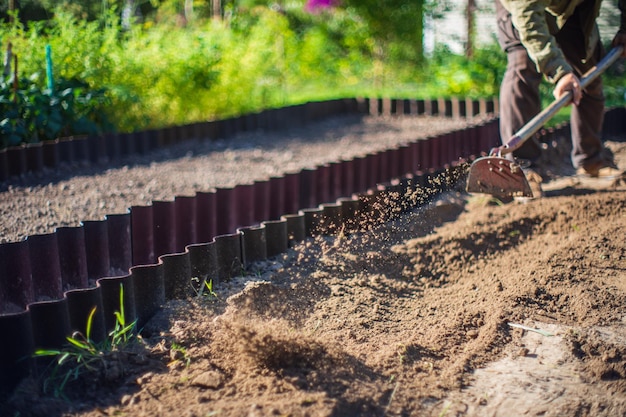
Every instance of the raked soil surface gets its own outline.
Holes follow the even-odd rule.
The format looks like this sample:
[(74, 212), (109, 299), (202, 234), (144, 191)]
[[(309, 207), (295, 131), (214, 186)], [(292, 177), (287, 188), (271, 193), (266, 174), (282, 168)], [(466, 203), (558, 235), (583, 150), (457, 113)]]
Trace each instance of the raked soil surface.
[[(547, 151), (552, 167), (545, 179), (546, 197), (523, 204), (463, 193), (462, 185), (423, 207), (362, 233), (310, 239), (273, 259), (253, 266), (242, 277), (214, 286), (215, 294), (171, 302), (142, 330), (140, 342), (106, 358), (99, 372), (67, 384), (61, 398), (42, 391), (40, 380), (25, 380), (11, 398), (1, 399), (0, 416), (131, 416), (250, 416), (626, 416), (626, 185), (624, 180), (605, 182), (573, 177), (567, 161), (567, 146), (561, 143)], [(67, 173), (48, 182), (35, 177), (12, 184), (0, 194), (3, 240), (12, 241), (31, 234), (48, 232), (59, 226), (195, 190), (246, 181), (347, 157), (467, 123), (440, 119), (367, 119), (359, 120), (337, 119), (306, 130), (281, 133), (272, 142), (255, 141), (254, 134), (221, 144), (219, 149), (189, 149), (151, 163), (141, 161), (103, 171)], [(626, 168), (626, 144), (623, 137), (606, 141), (621, 168)], [(168, 184), (180, 178), (180, 189)]]

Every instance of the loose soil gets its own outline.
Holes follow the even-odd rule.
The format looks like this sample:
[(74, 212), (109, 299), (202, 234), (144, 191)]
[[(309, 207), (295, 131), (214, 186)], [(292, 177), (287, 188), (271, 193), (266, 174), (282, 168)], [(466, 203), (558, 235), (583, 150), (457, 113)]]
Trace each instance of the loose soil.
[[(522, 204), (463, 193), (462, 185), (424, 206), (362, 233), (309, 239), (278, 257), (253, 265), (243, 276), (215, 285), (214, 293), (168, 303), (141, 332), (140, 343), (109, 357), (99, 373), (68, 384), (61, 399), (42, 392), (40, 380), (26, 379), (0, 409), (2, 416), (343, 416), (626, 416), (626, 184), (623, 179), (610, 182), (573, 177), (565, 139), (546, 149), (545, 197)], [(307, 153), (288, 148), (287, 133), (275, 148), (257, 143), (252, 149), (231, 144), (225, 149), (167, 159), (148, 166), (129, 165), (90, 175), (61, 178), (43, 185), (13, 184), (0, 197), (6, 208), (10, 194), (42, 202), (46, 191), (55, 190), (59, 199), (44, 207), (34, 204), (48, 222), (3, 225), (5, 240), (19, 239), (18, 229), (31, 233), (62, 224), (68, 220), (50, 216), (66, 191), (92, 190), (105, 194), (107, 188), (131, 199), (131, 194), (152, 194), (136, 184), (153, 184), (153, 190), (173, 189), (158, 185), (162, 175), (172, 177), (170, 168), (194, 165), (196, 160), (213, 156), (254, 167), (249, 157), (256, 151), (265, 170), (267, 161), (281, 160), (284, 168)], [(338, 120), (317, 126), (320, 140), (299, 143), (314, 148), (311, 155), (332, 154), (345, 137), (354, 157), (362, 151), (360, 143), (388, 143), (390, 136), (415, 135), (416, 118), (409, 122), (390, 119)], [(621, 168), (626, 168), (626, 144), (621, 137), (606, 141)], [(121, 208), (94, 194), (90, 203), (102, 202), (108, 210)], [(424, 133), (442, 121), (419, 127)], [(196, 171), (197, 183), (205, 175)], [(301, 130), (292, 137), (306, 137)]]

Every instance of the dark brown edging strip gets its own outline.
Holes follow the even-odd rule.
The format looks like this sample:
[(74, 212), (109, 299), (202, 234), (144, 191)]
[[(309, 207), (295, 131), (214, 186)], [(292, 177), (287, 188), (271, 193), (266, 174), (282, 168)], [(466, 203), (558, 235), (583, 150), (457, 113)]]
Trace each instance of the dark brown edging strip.
[[(191, 292), (191, 278), (211, 279), (218, 283), (237, 275), (249, 264), (275, 255), (310, 236), (333, 234), (344, 227), (353, 231), (387, 220), (422, 203), (408, 200), (403, 196), (414, 194), (431, 195), (443, 191), (448, 184), (435, 184), (431, 179), (445, 170), (463, 170), (461, 162), (471, 160), (497, 143), (497, 123), (495, 119), (486, 123), (351, 160), (339, 162), (261, 182), (176, 198), (172, 201), (155, 202), (148, 207), (132, 207), (128, 213), (111, 215), (102, 221), (86, 222), (79, 228), (64, 228), (50, 235), (32, 236), (24, 241), (0, 245), (0, 307), (6, 312), (0, 316), (0, 334), (11, 335), (10, 339), (0, 345), (0, 390), (12, 389), (32, 368), (31, 353), (37, 348), (60, 348), (71, 331), (80, 330), (93, 306), (100, 307), (96, 322), (99, 336), (114, 326), (113, 313), (118, 309), (120, 284), (124, 286), (124, 303), (128, 319), (144, 325), (166, 300), (185, 296)], [(623, 128), (624, 109), (618, 109), (619, 114), (607, 113), (607, 132)], [(568, 126), (541, 133), (545, 135), (561, 134)], [(65, 289), (90, 282), (96, 283), (92, 287)], [(265, 195), (269, 188), (271, 197), (256, 200), (253, 196)], [(257, 220), (267, 213), (270, 217), (264, 221)]]

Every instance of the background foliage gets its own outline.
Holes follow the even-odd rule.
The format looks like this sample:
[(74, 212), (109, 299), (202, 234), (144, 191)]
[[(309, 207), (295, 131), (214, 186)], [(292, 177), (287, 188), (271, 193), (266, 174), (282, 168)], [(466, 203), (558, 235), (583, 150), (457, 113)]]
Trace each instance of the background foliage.
[[(286, 0), (274, 2), (255, 0), (225, 1), (217, 16), (209, 0), (86, 0), (79, 1), (21, 0), (21, 11), (30, 13), (29, 17), (6, 14), (0, 29), (0, 45), (4, 51), (10, 41), (19, 61), (19, 79), (28, 79), (19, 91), (39, 90), (44, 102), (56, 100), (65, 89), (59, 84), (71, 82), (81, 83), (73, 87), (71, 108), (93, 121), (89, 132), (110, 130), (131, 131), (226, 117), (286, 105), (337, 97), (376, 96), (421, 98), (459, 96), (464, 97), (489, 97), (497, 95), (506, 59), (495, 42), (475, 51), (471, 60), (440, 45), (426, 57), (422, 45), (424, 16), (441, 13), (441, 3), (428, 1), (370, 0), (317, 1), (318, 7), (306, 8), (304, 0)], [(56, 82), (55, 90), (46, 92), (45, 45), (50, 45)], [(609, 83), (608, 93), (610, 101), (623, 103), (624, 83)], [(27, 128), (32, 135), (24, 140), (48, 140), (40, 128)], [(5, 101), (14, 102), (8, 74), (5, 78)], [(81, 132), (64, 125), (51, 136)], [(17, 123), (4, 123), (15, 133)], [(7, 119), (5, 110), (1, 110), (0, 118)], [(69, 108), (67, 102), (58, 108)]]

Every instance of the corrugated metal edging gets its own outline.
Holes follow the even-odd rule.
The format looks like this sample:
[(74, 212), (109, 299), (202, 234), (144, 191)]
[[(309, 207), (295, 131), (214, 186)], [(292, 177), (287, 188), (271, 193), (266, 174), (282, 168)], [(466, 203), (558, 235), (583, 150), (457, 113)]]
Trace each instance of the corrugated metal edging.
[[(140, 329), (166, 300), (193, 295), (203, 281), (211, 279), (215, 285), (239, 274), (252, 263), (276, 256), (307, 237), (336, 234), (340, 230), (349, 233), (361, 231), (420, 205), (451, 185), (445, 180), (460, 175), (465, 161), (471, 160), (498, 144), (498, 124), (496, 119), (477, 126), (421, 140), (394, 148), (262, 181), (199, 193), (193, 196), (177, 196), (171, 201), (156, 201), (150, 206), (133, 206), (125, 213), (108, 215), (104, 220), (85, 222), (79, 227), (58, 228), (53, 234), (30, 236), (24, 241), (0, 245), (0, 309), (0, 332), (12, 336), (0, 346), (0, 389), (10, 389), (33, 369), (30, 357), (35, 348), (60, 348), (71, 331), (84, 329), (89, 312), (96, 307), (92, 333), (94, 340), (101, 340), (114, 325), (114, 312), (119, 310), (120, 287), (124, 289), (122, 301), (129, 321), (136, 319)], [(617, 109), (622, 115), (607, 114), (607, 132), (618, 133), (623, 127), (623, 109)], [(569, 126), (541, 131), (542, 141), (549, 141), (550, 135), (567, 133)]]
[(102, 165), (116, 162), (124, 157), (136, 154), (145, 154), (157, 149), (188, 141), (211, 140), (230, 137), (242, 132), (255, 131), (259, 129), (271, 131), (294, 127), (300, 127), (325, 118), (348, 114), (420, 114), (456, 117), (471, 117), (480, 114), (493, 114), (498, 104), (492, 100), (450, 99), (422, 100), (352, 98), (313, 102), (281, 108), (264, 110), (259, 112), (226, 119), (201, 122), (180, 126), (129, 133), (114, 133), (97, 136), (68, 137), (46, 142), (12, 147), (0, 150), (0, 181), (27, 174), (42, 175), (45, 169), (57, 169), (63, 166), (75, 166)]
[[(128, 320), (137, 319), (141, 327), (167, 299), (193, 294), (193, 285), (209, 278), (217, 283), (240, 273), (253, 262), (277, 255), (308, 236), (333, 234), (342, 229), (349, 233), (361, 230), (415, 207), (450, 184), (435, 181), (443, 170), (455, 172), (462, 169), (461, 161), (497, 145), (497, 122), (492, 122), (474, 128), (417, 141), (400, 147), (268, 180), (222, 190), (231, 209), (225, 219), (217, 215), (217, 190), (179, 197), (144, 207), (131, 207), (127, 213), (107, 215), (104, 221), (85, 222), (78, 228), (60, 228), (53, 234), (31, 236), (24, 241), (0, 245), (0, 269), (3, 273), (0, 289), (3, 313), (0, 317), (0, 332), (11, 335), (10, 340), (0, 345), (0, 382), (2, 389), (10, 388), (31, 371), (30, 353), (36, 348), (59, 348), (73, 330), (83, 330), (89, 312), (95, 306), (97, 311), (92, 331), (94, 340), (104, 339), (107, 329), (114, 327), (113, 312), (119, 310), (120, 287), (124, 288), (124, 305)], [(607, 112), (605, 131), (609, 134), (624, 133), (624, 109)], [(569, 125), (540, 132), (542, 141), (550, 141), (550, 135), (568, 134)], [(275, 214), (292, 212), (294, 207), (305, 207), (292, 214)], [(272, 220), (260, 221), (266, 215)]]
[[(32, 370), (31, 354), (35, 348), (60, 348), (73, 330), (83, 330), (90, 311), (96, 307), (93, 336), (96, 341), (114, 326), (114, 312), (119, 310), (120, 288), (124, 288), (124, 306), (129, 322), (137, 318), (140, 328), (167, 299), (183, 296), (192, 289), (191, 283), (201, 279), (224, 280), (237, 274), (250, 263), (285, 251), (288, 246), (319, 233), (333, 233), (343, 224), (355, 231), (369, 222), (385, 220), (391, 210), (384, 210), (398, 193), (398, 187), (431, 188), (426, 178), (442, 168), (443, 157), (435, 154), (435, 165), (428, 161), (437, 148), (448, 150), (443, 137), (434, 137), (405, 146), (401, 151), (394, 149), (258, 182), (189, 196), (178, 196), (172, 201), (157, 201), (147, 207), (131, 207), (127, 213), (107, 215), (104, 220), (84, 222), (80, 227), (58, 229), (54, 234), (28, 237), (25, 241), (0, 245), (0, 332), (13, 335), (11, 340), (0, 345), (0, 388), (9, 388)], [(121, 140), (119, 135), (58, 141), (56, 150), (48, 147), (44, 158), (42, 147), (18, 155), (19, 166), (39, 166), (42, 162), (103, 163), (132, 152), (144, 152), (207, 133), (213, 137), (237, 131), (239, 122), (226, 120), (180, 128), (140, 133), (134, 143)], [(290, 115), (306, 113), (299, 123), (345, 112), (370, 108), (366, 99), (309, 104), (287, 109)], [(475, 152), (486, 148), (485, 135), (493, 138), (497, 130), (492, 122), (466, 131), (466, 140)], [(269, 111), (245, 120), (246, 126), (265, 126), (277, 128), (278, 111)], [(404, 179), (382, 185), (400, 173), (407, 173)]]
[(93, 307), (97, 308), (94, 320), (94, 339), (102, 338), (115, 325), (114, 314), (120, 307), (120, 288), (123, 288), (123, 302), (128, 322), (137, 319), (140, 329), (166, 300), (194, 294), (194, 286), (209, 278), (216, 284), (239, 274), (252, 263), (278, 254), (309, 236), (337, 233), (341, 228), (349, 232), (362, 230), (421, 204), (450, 184), (431, 180), (444, 171), (458, 171), (464, 162), (497, 143), (497, 119), (453, 133), (414, 141), (407, 145), (262, 181), (198, 193), (193, 196), (176, 196), (170, 201), (155, 201), (149, 206), (133, 206), (125, 213), (107, 215), (103, 221), (84, 221), (81, 226), (60, 228), (55, 233), (28, 237), (25, 241), (0, 245), (0, 334), (10, 334), (11, 338), (0, 344), (0, 385), (8, 389), (31, 371), (33, 350), (60, 348), (70, 333), (84, 330), (85, 321)]

